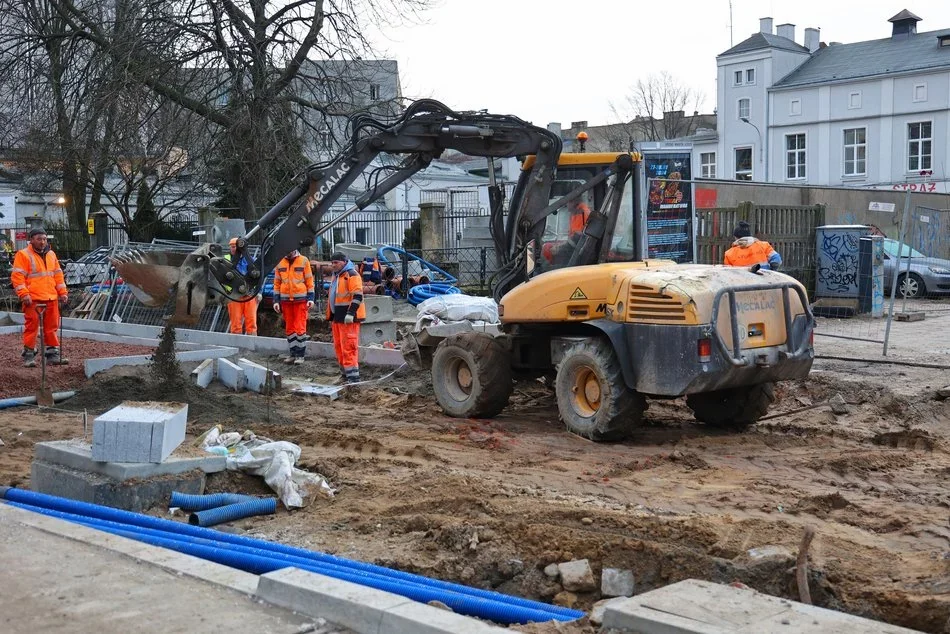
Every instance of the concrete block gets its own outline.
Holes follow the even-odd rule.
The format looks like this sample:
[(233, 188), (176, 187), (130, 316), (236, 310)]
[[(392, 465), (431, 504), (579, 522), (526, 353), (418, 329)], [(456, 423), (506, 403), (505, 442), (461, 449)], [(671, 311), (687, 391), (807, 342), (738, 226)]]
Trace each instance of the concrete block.
[(214, 359), (209, 358), (204, 360), (200, 365), (191, 372), (191, 377), (194, 384), (202, 388), (207, 388), (214, 378)]
[(558, 564), (558, 568), (560, 573), (562, 586), (567, 590), (571, 591), (586, 592), (596, 589), (596, 585), (594, 581), (593, 574), (587, 559), (583, 559)]
[(160, 463), (133, 463), (99, 462), (93, 460), (90, 445), (79, 440), (39, 442), (34, 447), (35, 460), (66, 467), (89, 473), (100, 474), (120, 481), (178, 474), (197, 469), (204, 473), (215, 473), (226, 470), (226, 457), (209, 454), (195, 457), (182, 457), (170, 456)]
[(219, 381), (228, 387), (236, 391), (243, 391), (246, 386), (246, 377), (243, 369), (229, 360), (224, 358), (218, 358), (216, 361), (216, 374)]
[(391, 634), (486, 634), (510, 632), (510, 630), (481, 622), (472, 618), (418, 602), (411, 601), (383, 611), (379, 632)]
[[(162, 462), (184, 441), (188, 407), (185, 403), (148, 403), (126, 402), (101, 415), (94, 420), (92, 458), (97, 461), (108, 462)], [(96, 443), (98, 427), (102, 442)]]
[(246, 388), (254, 392), (266, 394), (279, 389), (280, 385), (280, 375), (272, 370), (251, 361), (245, 358), (238, 359), (238, 366), (243, 370), (246, 380)]
[(800, 633), (841, 632), (868, 634), (911, 634), (911, 630), (763, 594), (750, 590), (690, 579), (639, 595), (607, 606), (603, 618), (603, 627), (637, 631), (676, 634), (748, 634), (779, 631)]
[(609, 568), (602, 569), (601, 584), (601, 594), (605, 597), (628, 597), (633, 596), (635, 589), (635, 583), (634, 574), (632, 570)]
[(30, 488), (34, 491), (136, 512), (141, 512), (157, 506), (167, 506), (172, 490), (197, 494), (203, 492), (206, 478), (205, 473), (196, 469), (182, 473), (123, 482), (98, 473), (86, 472), (60, 465), (34, 460), (31, 466)]
[[(152, 355), (135, 355), (131, 356), (91, 359), (84, 360), (84, 369), (86, 377), (89, 378), (100, 372), (119, 366), (131, 366), (148, 365), (152, 359)], [(200, 349), (176, 352), (176, 359), (181, 362), (200, 361), (209, 358), (229, 357), (238, 353), (238, 349), (229, 347)]]
[(364, 324), (384, 322), (392, 321), (394, 314), (392, 297), (385, 295), (364, 295), (364, 304), (366, 308), (366, 316)]
[(365, 323), (360, 326), (360, 346), (367, 346), (373, 344), (381, 344), (388, 341), (395, 343), (396, 339), (396, 324), (390, 320), (389, 322), (371, 323)]
[(410, 602), (405, 597), (295, 568), (285, 568), (260, 576), (256, 596), (266, 602), (310, 616), (321, 617), (359, 632), (381, 632), (382, 611)]

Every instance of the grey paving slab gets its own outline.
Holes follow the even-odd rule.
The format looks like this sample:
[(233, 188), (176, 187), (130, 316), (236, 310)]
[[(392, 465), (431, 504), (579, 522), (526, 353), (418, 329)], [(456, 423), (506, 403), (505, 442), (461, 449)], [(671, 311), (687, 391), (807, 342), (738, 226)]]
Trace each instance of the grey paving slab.
[(95, 461), (92, 456), (92, 447), (87, 443), (75, 440), (39, 442), (34, 447), (34, 456), (36, 460), (68, 467), (82, 471), (103, 475), (120, 481), (177, 474), (197, 469), (205, 473), (215, 473), (226, 470), (226, 458), (222, 456), (180, 457), (172, 455), (160, 463), (123, 463)]

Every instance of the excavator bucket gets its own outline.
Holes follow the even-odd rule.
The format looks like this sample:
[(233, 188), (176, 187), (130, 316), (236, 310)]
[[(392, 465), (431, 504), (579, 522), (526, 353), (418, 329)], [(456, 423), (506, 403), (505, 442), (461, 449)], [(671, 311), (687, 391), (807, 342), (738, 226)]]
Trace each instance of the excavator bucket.
[(167, 317), (176, 325), (189, 326), (197, 324), (201, 312), (207, 302), (209, 269), (212, 254), (207, 244), (190, 253), (170, 251), (148, 251), (133, 249), (116, 254), (110, 259), (119, 275), (138, 301), (149, 307), (165, 307), (174, 302), (173, 313)]

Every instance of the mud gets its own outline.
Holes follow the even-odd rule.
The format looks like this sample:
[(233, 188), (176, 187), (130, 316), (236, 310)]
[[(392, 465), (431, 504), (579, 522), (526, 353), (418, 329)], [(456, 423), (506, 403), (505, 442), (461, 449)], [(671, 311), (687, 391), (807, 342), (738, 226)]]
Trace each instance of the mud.
[[(189, 400), (189, 438), (220, 422), (228, 432), (248, 430), (302, 445), (301, 467), (325, 474), (338, 491), (334, 499), (314, 498), (301, 510), (235, 522), (230, 530), (445, 579), (549, 601), (566, 599), (559, 584), (543, 575), (544, 565), (587, 557), (596, 576), (606, 567), (633, 569), (638, 593), (688, 578), (741, 583), (770, 594), (798, 600), (793, 571), (795, 554), (807, 526), (817, 533), (810, 551), (809, 582), (812, 599), (818, 605), (929, 632), (946, 632), (950, 609), (950, 490), (945, 486), (950, 469), (950, 401), (935, 399), (935, 389), (950, 384), (950, 372), (866, 366), (837, 362), (818, 362), (809, 380), (780, 384), (771, 413), (790, 412), (842, 394), (850, 413), (834, 416), (827, 406), (775, 417), (740, 433), (709, 429), (695, 422), (682, 400), (652, 402), (643, 425), (624, 442), (600, 445), (567, 433), (559, 421), (552, 393), (542, 380), (518, 383), (510, 407), (492, 421), (445, 418), (436, 405), (426, 376), (403, 369), (377, 384), (347, 390), (339, 401), (281, 393), (271, 397), (185, 387), (183, 395), (155, 394), (143, 375), (108, 375), (91, 381), (65, 407), (100, 411), (126, 400)], [(32, 442), (79, 435), (77, 414), (0, 411), (0, 484), (28, 485)], [(333, 381), (339, 371), (331, 360), (314, 360), (302, 366), (280, 368), (286, 378)], [(266, 493), (261, 481), (236, 473), (212, 477), (209, 490)], [(515, 628), (525, 632), (592, 632), (596, 629), (583, 622), (563, 626), (537, 625)], [(595, 592), (577, 594), (576, 608), (587, 609), (602, 596)], [(392, 369), (364, 368), (365, 378), (381, 378)], [(771, 557), (756, 555), (764, 546), (782, 547)], [(278, 368), (274, 358), (259, 360)]]

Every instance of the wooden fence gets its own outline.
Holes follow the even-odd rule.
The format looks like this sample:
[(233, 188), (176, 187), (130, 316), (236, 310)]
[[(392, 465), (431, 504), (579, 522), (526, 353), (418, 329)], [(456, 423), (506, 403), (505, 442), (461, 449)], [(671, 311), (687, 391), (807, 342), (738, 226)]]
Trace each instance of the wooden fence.
[(784, 263), (782, 271), (794, 277), (803, 283), (811, 294), (814, 290), (816, 257), (816, 228), (825, 223), (825, 206), (776, 206), (756, 205), (751, 202), (743, 202), (733, 208), (697, 209), (697, 262), (708, 264), (721, 264), (726, 250), (734, 243), (733, 231), (738, 222), (744, 220), (750, 224), (754, 236), (769, 242), (781, 255)]

